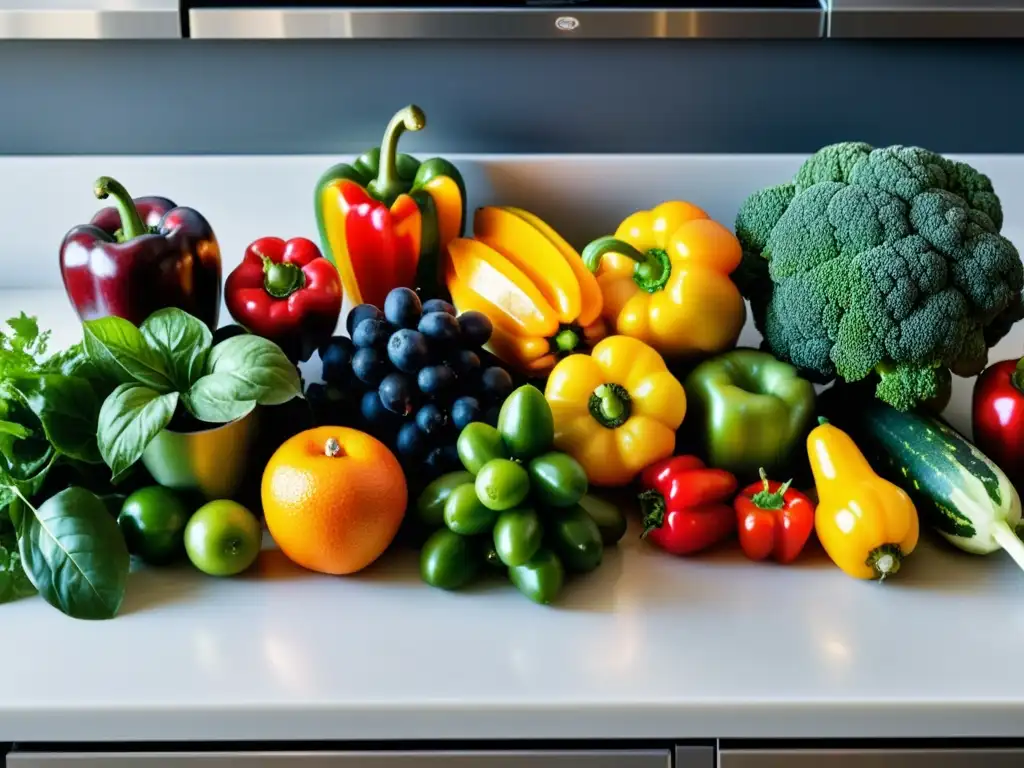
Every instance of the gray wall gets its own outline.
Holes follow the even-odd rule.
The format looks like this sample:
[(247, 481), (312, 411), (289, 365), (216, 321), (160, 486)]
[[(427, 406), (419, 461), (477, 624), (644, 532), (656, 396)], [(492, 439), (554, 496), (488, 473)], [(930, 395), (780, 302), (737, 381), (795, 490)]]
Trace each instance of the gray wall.
[(473, 152), (807, 152), (832, 141), (854, 139), (878, 143), (915, 143), (943, 152), (1024, 152), (1024, 41), (832, 41), (443, 42), (297, 41), (273, 42), (0, 42), (0, 154), (125, 153), (349, 153), (376, 144), (385, 122), (396, 109), (413, 100), (428, 112), (428, 130), (403, 142), (405, 149)]

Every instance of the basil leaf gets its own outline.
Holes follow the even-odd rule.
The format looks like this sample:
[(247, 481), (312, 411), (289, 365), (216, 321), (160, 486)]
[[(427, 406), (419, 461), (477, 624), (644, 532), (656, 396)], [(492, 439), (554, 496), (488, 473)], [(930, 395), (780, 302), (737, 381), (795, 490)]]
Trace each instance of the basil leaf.
[(164, 393), (174, 389), (168, 370), (159, 354), (148, 346), (141, 332), (130, 321), (117, 317), (107, 317), (83, 323), (85, 348), (91, 360), (102, 375), (121, 384), (138, 383)]
[(17, 439), (21, 439), (29, 437), (33, 432), (23, 425), (10, 421), (0, 420), (0, 434), (9, 435)]
[(185, 392), (202, 374), (212, 342), (212, 333), (204, 323), (180, 309), (170, 308), (157, 311), (147, 318), (139, 328), (149, 347), (160, 355), (176, 388)]
[(125, 472), (140, 458), (148, 445), (158, 433), (166, 427), (173, 417), (180, 396), (175, 392), (162, 394), (156, 390), (135, 384), (121, 384), (104, 402), (99, 413), (98, 434), (99, 449), (103, 459), (111, 469), (115, 478)]
[(237, 398), (237, 380), (231, 374), (210, 374), (200, 378), (183, 397), (183, 404), (190, 413), (201, 421), (215, 423), (226, 423), (243, 417), (253, 410), (257, 404), (255, 400)]
[(17, 506), (22, 507), (18, 524), (19, 549), (23, 566), (28, 577), (46, 601), (71, 617), (83, 619), (109, 619), (116, 615), (123, 601), (130, 567), (130, 557), (120, 529), (102, 501), (95, 494), (74, 485), (53, 496), (36, 509), (22, 500)]
[(36, 590), (27, 576), (22, 565), (16, 538), (12, 535), (0, 536), (0, 604), (21, 599), (35, 594)]
[(300, 378), (298, 369), (275, 343), (250, 333), (226, 339), (211, 350), (207, 368), (209, 373), (230, 376), (234, 382), (234, 396), (241, 400), (253, 400), (262, 405), (280, 405), (302, 395)]
[(100, 406), (93, 389), (85, 379), (57, 374), (46, 374), (38, 376), (23, 376), (9, 380), (9, 385), (39, 420), (47, 439), (58, 452), (84, 462), (98, 463), (102, 461), (96, 441), (98, 415)]

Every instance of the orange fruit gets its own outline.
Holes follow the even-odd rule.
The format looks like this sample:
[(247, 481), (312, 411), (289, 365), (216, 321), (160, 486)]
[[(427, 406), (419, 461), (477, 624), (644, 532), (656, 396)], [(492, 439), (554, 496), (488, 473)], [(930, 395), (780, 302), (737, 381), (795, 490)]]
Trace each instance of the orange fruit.
[(262, 480), (262, 504), (268, 529), (278, 546), (290, 560), (310, 570), (335, 575), (355, 573), (370, 565), (388, 548), (398, 531), (406, 510), (408, 493), (405, 477), (398, 461), (383, 443), (365, 433), (349, 428), (325, 426), (307, 430), (290, 438), (279, 447), (266, 466)]

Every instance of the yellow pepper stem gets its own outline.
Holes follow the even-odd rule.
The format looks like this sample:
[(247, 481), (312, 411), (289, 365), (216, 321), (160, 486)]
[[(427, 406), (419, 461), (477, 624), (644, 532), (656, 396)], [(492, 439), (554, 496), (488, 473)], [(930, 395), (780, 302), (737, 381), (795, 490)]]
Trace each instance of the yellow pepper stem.
[(903, 554), (898, 544), (883, 544), (870, 552), (865, 563), (868, 567), (872, 568), (880, 582), (893, 575), (899, 571), (903, 558)]
[(553, 350), (556, 354), (563, 355), (571, 353), (579, 347), (582, 341), (581, 334), (571, 326), (564, 326), (552, 339)]
[(622, 386), (612, 383), (606, 383), (597, 387), (592, 394), (588, 403), (588, 409), (595, 420), (604, 427), (612, 429), (620, 427), (629, 419), (631, 412), (631, 398), (628, 392)]
[(671, 262), (666, 250), (658, 248), (652, 248), (642, 252), (628, 243), (611, 236), (596, 239), (587, 245), (581, 255), (585, 265), (590, 272), (596, 273), (605, 254), (614, 253), (630, 258), (636, 262), (633, 279), (639, 288), (648, 293), (654, 293), (664, 289), (671, 275)]

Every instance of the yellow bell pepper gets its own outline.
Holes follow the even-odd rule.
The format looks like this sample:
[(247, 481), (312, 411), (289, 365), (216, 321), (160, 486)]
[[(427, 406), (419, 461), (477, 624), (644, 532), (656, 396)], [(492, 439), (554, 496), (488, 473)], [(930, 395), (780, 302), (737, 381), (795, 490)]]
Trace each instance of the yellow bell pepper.
[(861, 579), (884, 579), (897, 573), (904, 558), (914, 551), (919, 538), (919, 521), (915, 505), (904, 491), (876, 474), (854, 442), (845, 432), (821, 419), (821, 424), (811, 431), (807, 439), (808, 455), (816, 484), (819, 501), (815, 516), (815, 527), (818, 538), (834, 563), (850, 576)]
[(649, 210), (634, 213), (622, 222), (613, 236), (592, 241), (581, 253), (585, 264), (597, 277), (603, 299), (603, 315), (616, 333), (640, 339), (668, 358), (679, 359), (708, 356), (734, 347), (746, 320), (745, 303), (729, 275), (739, 266), (742, 254), (738, 239), (729, 229), (710, 219), (707, 213), (686, 201), (669, 201)]
[(529, 374), (544, 375), (566, 354), (589, 348), (606, 335), (606, 325), (601, 316), (602, 299), (597, 280), (584, 266), (579, 254), (551, 227), (535, 215), (521, 209), (506, 207), (485, 207), (477, 210), (474, 217), (474, 238), (457, 238), (449, 243), (444, 259), (446, 283), (458, 312), (476, 310), (488, 316), (495, 329), (487, 348), (512, 367)]
[(623, 336), (611, 336), (599, 342), (590, 355), (574, 354), (560, 361), (552, 370), (546, 386), (545, 396), (551, 407), (555, 426), (554, 443), (558, 449), (571, 455), (584, 467), (590, 483), (597, 486), (622, 486), (634, 479), (639, 472), (652, 463), (671, 456), (675, 449), (676, 432), (683, 420), (686, 409), (686, 396), (682, 385), (668, 370), (662, 358), (653, 348), (634, 338)]

